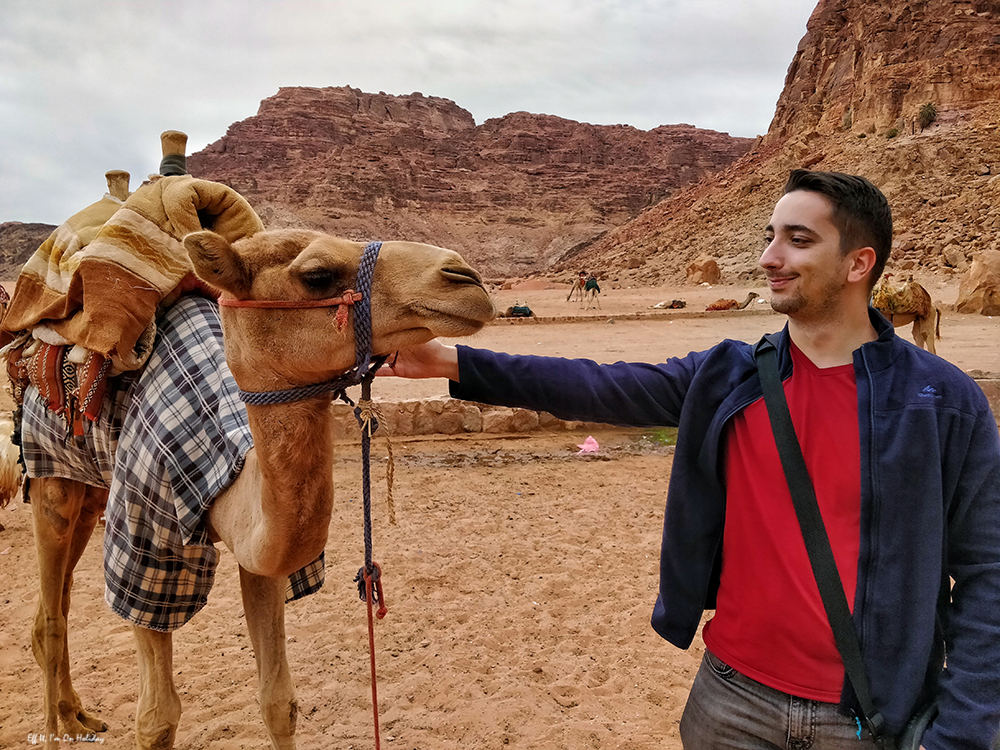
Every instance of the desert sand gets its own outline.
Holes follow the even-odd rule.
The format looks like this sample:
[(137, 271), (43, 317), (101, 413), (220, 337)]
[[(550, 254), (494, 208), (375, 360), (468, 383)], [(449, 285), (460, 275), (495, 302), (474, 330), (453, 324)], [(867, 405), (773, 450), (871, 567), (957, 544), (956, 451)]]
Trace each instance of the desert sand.
[[(375, 510), (374, 557), (383, 567), (389, 615), (375, 626), (382, 747), (426, 750), (516, 748), (667, 750), (680, 747), (677, 724), (703, 649), (700, 638), (685, 652), (655, 636), (648, 622), (656, 592), (662, 513), (673, 453), (662, 432), (606, 428), (592, 431), (393, 440), (397, 526), (387, 524), (385, 506), (386, 449), (376, 440), (373, 490)], [(363, 561), (359, 450), (351, 440), (340, 445), (335, 467), (337, 495), (327, 551), (327, 581), (320, 593), (287, 606), (288, 649), (299, 701), (298, 743), (305, 750), (374, 747), (366, 613), (352, 579)], [(590, 322), (495, 324), (467, 343), (510, 351), (612, 360), (660, 360), (709, 346), (725, 337), (752, 341), (783, 326), (783, 318), (756, 304), (753, 312), (655, 320), (617, 319), (674, 297), (686, 299), (691, 314), (717, 298), (744, 298), (748, 288), (619, 289), (604, 283), (600, 311), (565, 302), (567, 287), (534, 282), (497, 294), (498, 307), (525, 301), (541, 316), (590, 315)], [(176, 748), (226, 750), (268, 747), (256, 700), (256, 676), (232, 555), (223, 550), (215, 588), (205, 609), (175, 634), (175, 674), (184, 707)], [(30, 626), (38, 593), (29, 507), (18, 500), (0, 511), (0, 572), (0, 748), (25, 748), (42, 729), (41, 674), (31, 655)], [(110, 725), (100, 739), (114, 748), (132, 747), (137, 678), (130, 626), (109, 611), (103, 601), (100, 526), (76, 570), (69, 643), (77, 691)], [(939, 353), (965, 370), (1000, 372), (1000, 320), (947, 312), (957, 293), (957, 283), (930, 281), (927, 286), (946, 308)], [(422, 398), (447, 392), (438, 381), (410, 382), (384, 378), (375, 382), (376, 399)], [(601, 445), (597, 454), (577, 453), (588, 434)]]

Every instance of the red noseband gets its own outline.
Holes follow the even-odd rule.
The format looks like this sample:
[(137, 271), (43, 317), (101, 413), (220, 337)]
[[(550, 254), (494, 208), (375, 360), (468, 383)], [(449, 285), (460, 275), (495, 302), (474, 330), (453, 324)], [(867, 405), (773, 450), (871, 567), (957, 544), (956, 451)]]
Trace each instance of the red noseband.
[(243, 300), (228, 298), (221, 298), (217, 301), (220, 306), (268, 309), (294, 309), (332, 307), (344, 305), (351, 305), (363, 298), (363, 293), (348, 290), (340, 297), (315, 300)]

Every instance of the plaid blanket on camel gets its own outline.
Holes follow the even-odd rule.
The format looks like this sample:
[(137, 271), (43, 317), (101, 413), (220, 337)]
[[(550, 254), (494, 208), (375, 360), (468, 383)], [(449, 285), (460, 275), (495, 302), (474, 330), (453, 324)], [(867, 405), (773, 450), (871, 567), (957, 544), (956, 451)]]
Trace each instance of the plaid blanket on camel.
[[(207, 537), (206, 511), (214, 498), (231, 483), (240, 470), (252, 442), (244, 408), (237, 395), (237, 388), (224, 358), (221, 326), (215, 301), (190, 294), (166, 309), (158, 320), (155, 344), (146, 367), (110, 381), (103, 409), (83, 436), (74, 436), (63, 418), (47, 408), (33, 386), (24, 397), (23, 446), (28, 477), (62, 477), (109, 489), (104, 546), (106, 601), (116, 614), (142, 627), (169, 632), (182, 626), (204, 606), (213, 582), (219, 554)], [(323, 554), (289, 577), (288, 602), (319, 590), (325, 578)]]

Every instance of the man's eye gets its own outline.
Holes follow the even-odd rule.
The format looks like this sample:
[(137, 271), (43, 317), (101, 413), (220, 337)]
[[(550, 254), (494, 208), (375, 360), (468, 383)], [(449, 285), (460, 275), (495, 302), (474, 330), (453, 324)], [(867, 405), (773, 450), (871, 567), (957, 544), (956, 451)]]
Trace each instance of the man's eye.
[(769, 245), (773, 242), (774, 238), (773, 236), (765, 235), (763, 239), (765, 245)]

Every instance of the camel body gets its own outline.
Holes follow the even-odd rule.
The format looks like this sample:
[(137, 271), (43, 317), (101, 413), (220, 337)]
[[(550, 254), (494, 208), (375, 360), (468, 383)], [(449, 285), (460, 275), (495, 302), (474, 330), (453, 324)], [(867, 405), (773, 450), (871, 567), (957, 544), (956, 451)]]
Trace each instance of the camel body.
[(900, 285), (893, 285), (890, 281), (892, 274), (885, 274), (872, 290), (871, 305), (885, 316), (895, 328), (913, 324), (912, 335), (915, 343), (918, 347), (925, 348), (932, 354), (936, 354), (935, 340), (940, 338), (940, 310), (934, 305), (930, 294), (922, 285), (911, 279)]
[(745, 309), (755, 299), (759, 297), (759, 294), (755, 292), (749, 292), (745, 300), (741, 303), (733, 299), (720, 299), (711, 303), (706, 307), (706, 311), (717, 311), (740, 310)]
[[(260, 705), (266, 729), (274, 748), (293, 749), (297, 706), (285, 649), (284, 609), (289, 576), (318, 558), (325, 547), (333, 501), (333, 411), (329, 394), (285, 404), (245, 406), (246, 419), (255, 444), (245, 454), (242, 469), (210, 503), (204, 527), (206, 542), (226, 544), (239, 564), (243, 603), (258, 670)], [(62, 735), (87, 736), (107, 729), (103, 721), (85, 709), (71, 682), (67, 630), (72, 574), (110, 497), (107, 486), (54, 476), (30, 478), (29, 489), (40, 575), (40, 596), (32, 633), (33, 652), (44, 673), (45, 747), (56, 748)], [(382, 245), (371, 288), (373, 353), (386, 353), (439, 336), (464, 336), (478, 331), (495, 312), (478, 275), (455, 252), (418, 243), (388, 242)], [(233, 243), (209, 231), (189, 235), (184, 243), (197, 274), (228, 297), (241, 300), (315, 300), (337, 297), (355, 283), (363, 245), (314, 232), (289, 230), (258, 233)], [(220, 312), (229, 369), (241, 389), (254, 392), (279, 390), (331, 380), (355, 364), (355, 335), (336, 308), (300, 309), (221, 308)], [(173, 680), (171, 632), (134, 625), (140, 679), (134, 744), (143, 750), (172, 748), (182, 708)]]

